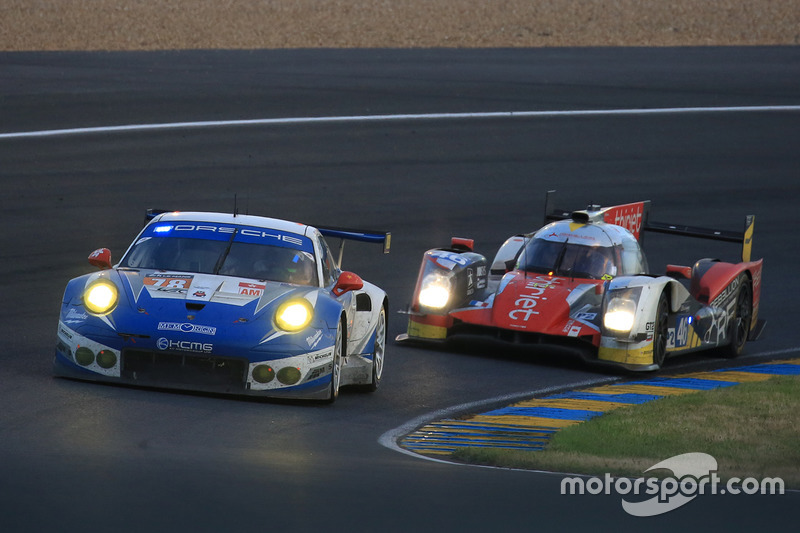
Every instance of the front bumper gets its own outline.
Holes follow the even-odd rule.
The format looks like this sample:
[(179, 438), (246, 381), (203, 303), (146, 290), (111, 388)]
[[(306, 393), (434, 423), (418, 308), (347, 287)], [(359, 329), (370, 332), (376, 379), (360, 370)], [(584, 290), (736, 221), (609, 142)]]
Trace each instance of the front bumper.
[(54, 361), (54, 374), (77, 379), (150, 387), (198, 391), (237, 395), (307, 399), (327, 399), (329, 395), (334, 348), (329, 347), (299, 355), (284, 355), (271, 352), (249, 350), (246, 357), (184, 351), (163, 350), (134, 346), (123, 346), (120, 338), (87, 338), (60, 322)]
[(633, 371), (651, 371), (659, 369), (658, 365), (654, 364), (653, 355), (653, 339), (637, 342), (621, 342), (612, 337), (607, 336), (603, 336), (598, 351), (598, 362), (605, 363)]

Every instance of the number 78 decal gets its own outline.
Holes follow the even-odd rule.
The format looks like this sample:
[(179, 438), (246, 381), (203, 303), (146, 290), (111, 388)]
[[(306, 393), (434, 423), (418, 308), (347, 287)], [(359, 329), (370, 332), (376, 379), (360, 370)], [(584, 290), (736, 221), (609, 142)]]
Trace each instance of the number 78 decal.
[(153, 276), (149, 276), (144, 279), (144, 284), (150, 286), (168, 289), (186, 289), (188, 284), (189, 285), (194, 276), (186, 275), (155, 275)]

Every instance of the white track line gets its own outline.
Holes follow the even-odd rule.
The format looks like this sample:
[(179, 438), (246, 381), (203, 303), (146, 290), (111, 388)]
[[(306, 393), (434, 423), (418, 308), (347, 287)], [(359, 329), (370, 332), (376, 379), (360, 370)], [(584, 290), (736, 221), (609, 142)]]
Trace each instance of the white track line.
[(508, 119), (529, 118), (565, 117), (668, 115), (675, 114), (791, 112), (800, 112), (800, 105), (776, 106), (705, 107), (585, 110), (485, 112), (465, 113), (399, 114), (385, 115), (271, 118), (259, 119), (142, 124), (111, 126), (0, 133), (0, 140), (11, 139), (84, 135), (89, 134), (146, 131), (255, 126), (313, 124), (360, 122), (381, 122), (404, 121), (490, 119), (504, 118)]

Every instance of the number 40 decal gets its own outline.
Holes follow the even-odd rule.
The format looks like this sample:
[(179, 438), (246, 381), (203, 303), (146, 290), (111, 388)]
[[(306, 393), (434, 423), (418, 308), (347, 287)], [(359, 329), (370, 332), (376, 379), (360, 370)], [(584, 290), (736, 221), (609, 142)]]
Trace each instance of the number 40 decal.
[(688, 316), (679, 316), (677, 320), (676, 328), (670, 328), (669, 331), (668, 348), (680, 348), (686, 346), (688, 342), (689, 332)]
[(673, 337), (672, 332), (674, 331), (673, 343), (675, 348), (683, 348), (689, 341), (689, 316), (679, 316), (677, 326), (674, 330), (670, 330), (671, 337)]

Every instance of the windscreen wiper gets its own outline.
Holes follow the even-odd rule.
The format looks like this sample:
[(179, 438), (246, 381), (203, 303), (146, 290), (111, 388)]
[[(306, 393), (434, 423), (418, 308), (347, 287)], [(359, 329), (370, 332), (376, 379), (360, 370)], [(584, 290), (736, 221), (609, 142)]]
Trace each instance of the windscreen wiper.
[(214, 275), (218, 275), (220, 270), (225, 262), (230, 251), (235, 237), (238, 232), (238, 228), (234, 228), (225, 250), (216, 263), (213, 272)]

